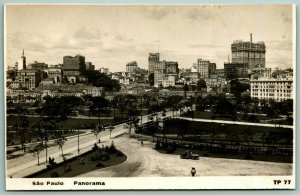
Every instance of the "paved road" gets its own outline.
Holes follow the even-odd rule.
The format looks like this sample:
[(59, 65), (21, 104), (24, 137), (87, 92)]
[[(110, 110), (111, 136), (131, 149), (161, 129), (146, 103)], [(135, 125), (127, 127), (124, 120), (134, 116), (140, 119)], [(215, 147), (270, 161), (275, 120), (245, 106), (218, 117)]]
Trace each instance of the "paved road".
[[(40, 152), (40, 163), (43, 165), (37, 166), (37, 157), (32, 154), (28, 153), (18, 158), (7, 160), (7, 177), (23, 177), (27, 175), (35, 172), (44, 168), (45, 168), (46, 164), (45, 165), (46, 157), (45, 150)], [(63, 147), (64, 154), (67, 154), (67, 158), (69, 158), (78, 155), (77, 149), (78, 147), (78, 137), (72, 137), (67, 140)], [(83, 152), (90, 150), (93, 145), (96, 141), (96, 138), (94, 134), (86, 134), (80, 136), (80, 151)], [(48, 148), (48, 156), (54, 157), (55, 162), (62, 162), (61, 151), (56, 144)], [(112, 137), (125, 133), (127, 130), (123, 128), (123, 125), (118, 125), (112, 132)], [(110, 140), (110, 134), (108, 130), (100, 133), (99, 138), (104, 141)]]
[[(6, 173), (7, 177), (23, 177), (30, 174), (38, 171), (46, 167), (46, 157), (45, 150), (40, 152), (40, 161), (41, 165), (37, 167), (37, 157), (32, 154), (28, 153), (15, 159), (11, 159), (6, 161)], [(68, 158), (79, 155), (77, 151), (78, 145), (78, 138), (73, 136), (67, 140), (63, 147), (64, 154), (68, 154)], [(96, 141), (96, 138), (94, 134), (85, 134), (80, 136), (80, 147), (81, 153), (90, 150), (93, 145)], [(55, 145), (48, 148), (48, 156), (54, 157), (55, 162), (62, 162), (61, 152), (57, 145)], [(122, 124), (114, 127), (116, 128), (112, 130), (111, 136), (114, 137), (128, 132), (128, 130), (124, 128), (124, 124)], [(111, 144), (110, 133), (107, 129), (106, 131), (100, 133), (99, 137), (104, 144)], [(148, 121), (148, 116), (146, 115), (142, 117), (142, 122), (144, 123)], [(167, 116), (171, 116), (171, 113), (167, 113)]]
[(154, 143), (148, 141), (144, 141), (144, 147), (135, 139), (129, 139), (127, 134), (114, 140), (116, 147), (126, 154), (129, 158), (123, 163), (115, 166), (97, 170), (77, 176), (80, 177), (135, 177), (139, 176), (146, 177), (159, 177), (182, 176), (191, 176), (190, 171), (192, 167), (196, 168), (197, 172), (196, 176), (260, 176), (283, 175), (288, 175), (292, 174), (292, 164), (286, 163), (280, 163), (256, 161), (243, 160), (216, 158), (202, 157), (198, 160), (180, 159), (178, 155), (166, 154), (162, 154), (153, 149)]

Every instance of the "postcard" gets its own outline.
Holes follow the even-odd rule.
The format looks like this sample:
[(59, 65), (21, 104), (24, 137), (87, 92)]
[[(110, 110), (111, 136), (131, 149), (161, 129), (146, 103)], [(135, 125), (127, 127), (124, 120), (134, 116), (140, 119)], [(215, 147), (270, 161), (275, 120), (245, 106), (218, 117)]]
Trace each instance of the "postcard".
[(296, 10), (294, 4), (180, 4), (161, 5), (105, 4), (6, 4), (4, 20), (5, 148), (6, 190), (159, 190), (230, 189), (295, 189), (295, 164), (296, 44)]

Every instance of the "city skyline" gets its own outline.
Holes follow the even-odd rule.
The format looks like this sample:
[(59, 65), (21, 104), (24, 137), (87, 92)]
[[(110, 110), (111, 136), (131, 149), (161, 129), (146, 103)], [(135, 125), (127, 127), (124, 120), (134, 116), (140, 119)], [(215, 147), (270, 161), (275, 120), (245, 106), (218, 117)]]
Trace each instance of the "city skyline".
[(21, 56), (22, 49), (25, 49), (25, 53), (28, 63), (38, 61), (53, 64), (62, 63), (63, 56), (72, 56), (80, 54), (86, 57), (86, 61), (90, 61), (95, 64), (97, 69), (101, 67), (108, 67), (113, 72), (125, 70), (127, 62), (136, 60), (140, 67), (148, 69), (148, 54), (152, 52), (159, 52), (163, 60), (178, 61), (180, 68), (189, 68), (200, 58), (208, 60), (217, 64), (217, 68), (223, 68), (224, 62), (228, 62), (228, 54), (231, 60), (231, 43), (236, 40), (250, 41), (250, 33), (253, 33), (253, 42), (264, 41), (266, 45), (266, 67), (275, 68), (288, 68), (293, 67), (293, 24), (292, 5), (217, 5), (213, 6), (207, 5), (191, 6), (165, 5), (147, 6), (135, 5), (119, 5), (83, 6), (33, 5), (27, 6), (23, 5), (15, 6), (6, 6), (6, 65), (12, 66)]

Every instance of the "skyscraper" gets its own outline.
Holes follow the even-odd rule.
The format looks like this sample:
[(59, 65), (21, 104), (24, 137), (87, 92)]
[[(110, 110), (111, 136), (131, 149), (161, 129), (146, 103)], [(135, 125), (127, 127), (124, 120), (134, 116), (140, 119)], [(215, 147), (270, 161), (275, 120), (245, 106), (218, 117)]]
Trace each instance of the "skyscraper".
[(265, 59), (266, 47), (264, 42), (262, 41), (255, 43), (252, 42), (252, 32), (250, 35), (250, 41), (246, 42), (239, 40), (234, 41), (231, 45), (232, 59), (232, 63), (246, 63), (249, 65), (249, 69), (252, 71), (255, 67), (265, 67)]
[(63, 72), (63, 77), (67, 79), (70, 83), (74, 83), (78, 81), (76, 80), (80, 80), (80, 76), (82, 73), (82, 72), (86, 70), (85, 59), (85, 57), (80, 55), (76, 55), (75, 57), (69, 56), (64, 56), (63, 59), (63, 64), (62, 68)]
[(197, 58), (197, 63), (194, 63), (193, 65), (194, 69), (196, 69), (200, 74), (200, 78), (207, 78), (211, 75), (209, 74), (213, 74), (216, 68), (216, 64), (214, 63), (209, 62), (211, 61), (201, 59), (200, 57), (198, 60)]
[(158, 58), (160, 58), (159, 53), (149, 53), (148, 62), (148, 67), (149, 65), (148, 72), (149, 74), (154, 73), (154, 68), (155, 64), (156, 64), (158, 63), (160, 59)]

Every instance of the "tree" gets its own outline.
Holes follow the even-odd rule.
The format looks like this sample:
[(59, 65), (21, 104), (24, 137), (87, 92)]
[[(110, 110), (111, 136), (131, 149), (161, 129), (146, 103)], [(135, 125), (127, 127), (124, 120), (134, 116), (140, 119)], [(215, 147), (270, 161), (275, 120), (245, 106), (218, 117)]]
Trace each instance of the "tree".
[(244, 142), (246, 142), (248, 146), (248, 148), (249, 150), (250, 142), (253, 141), (253, 134), (249, 129), (248, 127), (243, 135)]
[(249, 116), (248, 119), (249, 122), (258, 123), (259, 123), (259, 120), (257, 116), (252, 114), (252, 115)]
[(154, 73), (150, 73), (149, 76), (149, 80), (150, 86), (153, 86), (154, 84)]
[(84, 73), (83, 74), (87, 79), (89, 84), (92, 84), (93, 86), (100, 87), (104, 87), (102, 88), (106, 91), (119, 91), (121, 87), (118, 81), (110, 78), (110, 77), (105, 74), (95, 70), (86, 70), (82, 72)]
[(95, 128), (95, 129), (92, 130), (92, 131), (96, 138), (96, 144), (98, 141), (98, 136), (102, 130), (103, 129), (103, 125), (97, 124)]
[(37, 143), (36, 142), (30, 150), (30, 153), (33, 153), (33, 155), (37, 155), (38, 165), (39, 167), (40, 163), (40, 151), (44, 150), (45, 146), (42, 144), (44, 143), (38, 142)]
[(232, 80), (231, 79), (230, 86), (230, 93), (234, 95), (237, 99), (240, 99), (241, 97), (241, 93), (245, 91), (250, 90), (250, 86), (249, 84), (241, 83), (236, 79)]
[(29, 124), (28, 117), (24, 116), (19, 116), (14, 127), (17, 129), (17, 133), (19, 134), (22, 148), (24, 151), (25, 153), (26, 151), (26, 143), (31, 141), (32, 136), (31, 132), (29, 128)]
[(115, 127), (110, 124), (110, 126), (106, 128), (109, 130), (110, 134), (110, 139), (111, 137), (111, 135), (112, 131)]
[(138, 123), (139, 125), (139, 118), (137, 117), (131, 117), (126, 123), (124, 126), (127, 130), (128, 128), (129, 136), (131, 136), (131, 133), (132, 129), (137, 130), (138, 126), (139, 127)]
[(113, 116), (115, 120), (115, 111), (118, 107), (118, 106), (117, 102), (115, 98), (114, 98), (110, 101), (110, 105), (113, 109)]
[(198, 87), (196, 87), (198, 91), (202, 91), (200, 90), (207, 88), (206, 81), (203, 79), (201, 79), (197, 81), (197, 85), (196, 86)]
[(204, 99), (205, 98), (203, 98), (200, 96), (198, 96), (196, 100), (196, 110), (199, 111), (204, 111), (206, 107), (206, 103)]
[(215, 113), (219, 114), (230, 115), (236, 115), (236, 111), (235, 107), (232, 103), (227, 100), (225, 96), (221, 94), (221, 95), (218, 96), (216, 102)]
[(65, 143), (67, 140), (65, 137), (59, 137), (61, 138), (57, 138), (55, 141), (55, 142), (58, 146), (61, 151), (62, 154), (61, 155), (64, 161), (65, 159), (63, 151), (63, 147)]
[(124, 96), (124, 100), (123, 109), (124, 107), (127, 112), (127, 114), (130, 118), (131, 117), (135, 116), (139, 114), (139, 112), (137, 108), (138, 104), (137, 102), (138, 102), (136, 97), (132, 95), (128, 94)]
[(91, 101), (94, 103), (90, 106), (91, 113), (92, 112), (94, 114), (98, 114), (99, 120), (99, 125), (101, 121), (101, 119), (100, 121), (101, 115), (102, 112), (106, 112), (108, 109), (109, 105), (109, 101), (106, 99), (100, 96), (97, 97), (92, 97)]
[(189, 87), (186, 83), (183, 87), (184, 93), (184, 99), (188, 98), (187, 97), (186, 93), (187, 93), (188, 90), (189, 92)]

